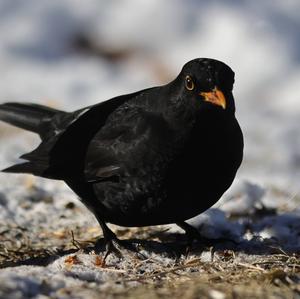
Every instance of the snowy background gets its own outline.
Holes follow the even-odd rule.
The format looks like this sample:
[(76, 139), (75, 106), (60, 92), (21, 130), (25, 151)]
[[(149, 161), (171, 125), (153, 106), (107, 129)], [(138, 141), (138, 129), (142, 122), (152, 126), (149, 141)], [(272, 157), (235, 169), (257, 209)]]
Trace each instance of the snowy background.
[[(300, 112), (300, 60), (299, 51), (300, 35), (299, 0), (278, 1), (200, 1), (191, 0), (183, 1), (134, 0), (128, 1), (73, 0), (33, 1), (13, 0), (0, 2), (0, 32), (1, 36), (0, 55), (1, 76), (0, 85), (1, 101), (34, 101), (69, 110), (92, 104), (111, 97), (155, 85), (164, 84), (176, 76), (185, 62), (197, 57), (213, 57), (228, 63), (236, 72), (235, 94), (237, 106), (237, 115), (245, 134), (245, 160), (239, 176), (263, 184), (270, 183), (299, 190), (298, 180), (300, 172), (300, 129), (298, 123)], [(32, 147), (21, 142), (23, 147)], [(12, 157), (16, 155), (9, 149)]]
[[(245, 144), (245, 158), (233, 188), (227, 193), (219, 210), (213, 210), (201, 217), (212, 226), (206, 231), (218, 236), (218, 227), (227, 227), (229, 232), (238, 238), (245, 237), (242, 223), (230, 224), (224, 215), (254, 214), (257, 208), (276, 209), (280, 215), (265, 218), (252, 229), (261, 236), (267, 238), (276, 236), (292, 246), (299, 246), (299, 227), (300, 129), (300, 20), (299, 16), (300, 4), (298, 0), (231, 1), (127, 0), (119, 1), (81, 0), (8, 0), (0, 2), (0, 102), (16, 101), (36, 102), (71, 111), (115, 96), (166, 83), (177, 75), (185, 62), (197, 57), (209, 57), (219, 59), (230, 65), (236, 74), (234, 92), (237, 109), (237, 117), (244, 132)], [(97, 226), (92, 216), (76, 201), (76, 197), (60, 182), (53, 182), (28, 176), (0, 174), (0, 222), (3, 228), (14, 225), (30, 227), (32, 235), (38, 234), (42, 228), (51, 231), (74, 226)], [(0, 169), (12, 164), (19, 155), (34, 148), (40, 142), (36, 136), (0, 123)], [(67, 203), (74, 200), (79, 210), (75, 212), (63, 209)], [(8, 270), (1, 275), (9, 278)], [(13, 285), (14, 278), (7, 281)]]

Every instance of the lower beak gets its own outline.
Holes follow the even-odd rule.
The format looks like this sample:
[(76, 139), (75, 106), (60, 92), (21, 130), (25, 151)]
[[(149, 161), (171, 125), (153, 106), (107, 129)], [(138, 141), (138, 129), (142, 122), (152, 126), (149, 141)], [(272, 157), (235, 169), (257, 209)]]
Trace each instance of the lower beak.
[(226, 100), (224, 95), (223, 92), (216, 87), (211, 91), (209, 92), (201, 92), (199, 95), (203, 96), (205, 101), (211, 102), (213, 104), (220, 106), (224, 109), (226, 109)]

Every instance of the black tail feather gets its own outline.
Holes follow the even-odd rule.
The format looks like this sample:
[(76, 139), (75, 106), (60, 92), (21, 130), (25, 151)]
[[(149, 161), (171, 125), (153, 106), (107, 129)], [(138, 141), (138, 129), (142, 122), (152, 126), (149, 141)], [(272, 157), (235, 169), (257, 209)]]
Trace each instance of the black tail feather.
[(10, 103), (6, 103), (1, 105), (0, 106), (0, 120), (21, 128), (40, 134), (43, 127), (43, 123), (50, 120), (56, 113), (61, 111), (40, 105), (34, 104)]
[(27, 173), (36, 175), (41, 176), (43, 173), (45, 169), (45, 167), (44, 165), (40, 163), (24, 162), (25, 163), (16, 164), (5, 169), (1, 170), (2, 172), (13, 173)]
[[(54, 115), (58, 113), (62, 113), (62, 111), (57, 110), (37, 104), (10, 103), (0, 104), (0, 120), (21, 128), (28, 130), (32, 132), (38, 133), (43, 141), (43, 135), (51, 133), (50, 129)], [(38, 148), (31, 152), (23, 155), (19, 158), (29, 161), (14, 165), (3, 170), (3, 172), (18, 173), (29, 173), (40, 176), (43, 176), (45, 171), (49, 166), (49, 158), (48, 151), (52, 148), (49, 148), (42, 143), (41, 143)]]

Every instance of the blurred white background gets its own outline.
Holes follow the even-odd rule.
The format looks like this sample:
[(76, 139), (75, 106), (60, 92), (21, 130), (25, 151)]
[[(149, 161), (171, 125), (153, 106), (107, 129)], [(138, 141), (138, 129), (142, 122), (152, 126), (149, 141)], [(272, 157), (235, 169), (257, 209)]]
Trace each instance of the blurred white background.
[[(245, 160), (237, 177), (263, 185), (271, 185), (298, 191), (300, 174), (300, 53), (300, 2), (296, 0), (233, 1), (157, 0), (87, 0), (83, 1), (77, 0), (8, 0), (0, 2), (0, 102), (23, 101), (46, 104), (63, 109), (72, 110), (104, 100), (114, 96), (165, 83), (176, 76), (185, 62), (197, 57), (209, 57), (221, 60), (230, 65), (236, 73), (236, 81), (234, 89), (238, 118), (244, 132), (245, 142)], [(1, 168), (9, 165), (17, 155), (30, 150), (39, 141), (33, 135), (0, 124)]]

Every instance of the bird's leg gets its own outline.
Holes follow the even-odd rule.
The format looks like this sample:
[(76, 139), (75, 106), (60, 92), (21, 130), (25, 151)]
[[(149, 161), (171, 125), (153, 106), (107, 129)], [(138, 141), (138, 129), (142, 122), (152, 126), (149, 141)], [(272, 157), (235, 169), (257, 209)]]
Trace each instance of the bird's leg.
[(191, 225), (183, 221), (184, 222), (179, 222), (175, 224), (177, 225), (185, 231), (188, 239), (189, 244), (193, 243), (194, 240), (198, 241), (202, 244), (206, 246), (212, 246), (219, 242), (231, 242), (235, 244), (239, 244), (237, 242), (231, 239), (221, 238), (212, 239), (201, 236), (200, 232), (194, 227)]
[(117, 237), (106, 224), (105, 222), (97, 218), (98, 221), (102, 229), (106, 250), (106, 252), (103, 260), (105, 261), (109, 254), (113, 252), (117, 254), (118, 256), (122, 256), (122, 252), (125, 250), (130, 255), (132, 255), (132, 252), (139, 254), (137, 248), (130, 243), (125, 240), (121, 240), (117, 238)]
[(191, 225), (183, 221), (184, 222), (179, 222), (175, 224), (177, 225), (185, 231), (188, 241), (189, 244), (192, 244), (195, 240), (199, 241), (205, 245), (211, 245), (211, 242), (208, 241), (210, 240), (202, 236), (201, 235), (197, 229)]
[(118, 255), (121, 255), (120, 250), (120, 241), (117, 237), (112, 231), (106, 224), (104, 221), (98, 219), (98, 221), (102, 229), (104, 239), (106, 250), (106, 252), (104, 258), (104, 262), (110, 253), (114, 252)]
[(98, 219), (98, 221), (102, 229), (104, 239), (106, 240), (104, 241), (109, 241), (114, 239), (117, 240), (118, 240), (118, 239), (114, 233), (112, 231), (106, 224), (106, 223)]

